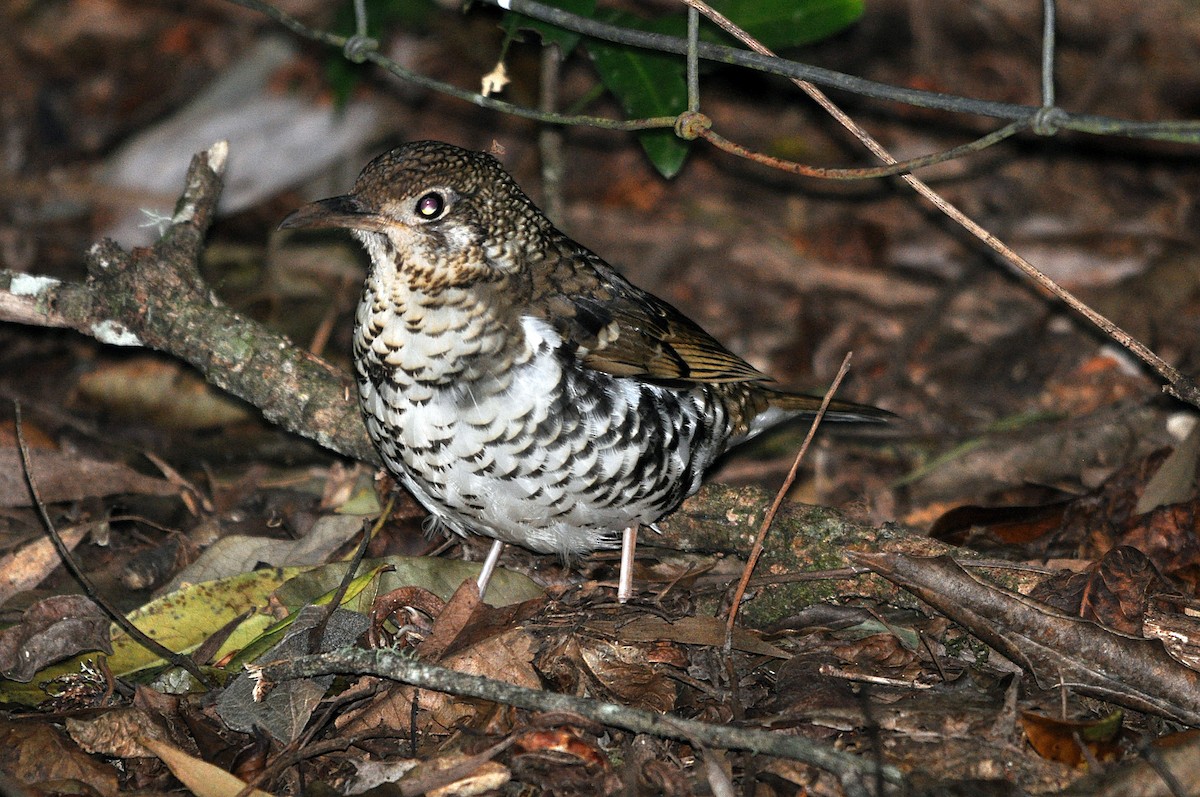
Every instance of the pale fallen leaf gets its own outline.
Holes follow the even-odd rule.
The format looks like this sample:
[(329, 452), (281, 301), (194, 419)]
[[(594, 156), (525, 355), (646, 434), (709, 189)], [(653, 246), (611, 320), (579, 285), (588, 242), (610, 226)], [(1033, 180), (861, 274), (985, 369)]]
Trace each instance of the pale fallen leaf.
[(248, 789), (245, 782), (228, 772), (192, 756), (164, 741), (144, 736), (138, 738), (138, 742), (161, 759), (171, 771), (173, 775), (198, 797), (272, 797), (271, 793), (258, 789)]

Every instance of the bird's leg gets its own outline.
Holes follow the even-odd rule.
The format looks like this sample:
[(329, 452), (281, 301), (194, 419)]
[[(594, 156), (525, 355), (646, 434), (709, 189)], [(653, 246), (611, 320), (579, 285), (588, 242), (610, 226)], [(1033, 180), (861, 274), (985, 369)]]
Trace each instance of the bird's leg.
[(638, 527), (634, 525), (624, 529), (622, 533), (622, 543), (617, 595), (618, 601), (623, 604), (627, 602), (632, 594), (632, 571), (634, 563), (634, 554)]
[(477, 582), (481, 601), (485, 597), (488, 584), (498, 562), (500, 556), (506, 544), (499, 540), (494, 540), (485, 559), (480, 573), (478, 577)]

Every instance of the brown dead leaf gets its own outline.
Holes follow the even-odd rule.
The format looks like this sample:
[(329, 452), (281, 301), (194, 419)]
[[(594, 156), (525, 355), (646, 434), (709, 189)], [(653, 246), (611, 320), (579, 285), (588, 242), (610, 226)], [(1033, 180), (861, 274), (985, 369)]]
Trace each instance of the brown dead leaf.
[(0, 717), (0, 770), (30, 787), (53, 781), (78, 781), (87, 784), (98, 793), (107, 797), (119, 793), (117, 772), (113, 767), (99, 762), (81, 750), (65, 735), (43, 720), (8, 721)]
[(435, 656), (434, 660), (453, 655), (482, 643), (495, 636), (505, 634), (517, 628), (523, 622), (538, 613), (545, 604), (545, 598), (541, 597), (497, 607), (484, 603), (479, 599), (477, 586), (474, 579), (467, 579), (462, 583), (445, 608), (437, 617), (429, 637), (419, 646), (418, 653), (423, 659)]
[(1169, 449), (1160, 449), (1140, 460), (1126, 464), (1113, 473), (1093, 491), (1072, 501), (1064, 513), (1062, 531), (1068, 538), (1081, 540), (1088, 557), (1097, 558), (1121, 543), (1122, 530), (1137, 513), (1136, 508), (1145, 486), (1169, 454)]
[[(564, 727), (551, 730), (541, 730), (524, 733), (515, 738), (510, 764), (516, 777), (526, 783), (542, 785), (541, 792), (567, 795), (610, 794), (624, 793), (621, 781), (604, 752), (592, 741), (585, 738), (574, 728)], [(678, 792), (675, 794), (687, 794), (692, 792)]]
[[(506, 633), (490, 637), (457, 653), (448, 656), (440, 663), (460, 672), (477, 675), (535, 689), (541, 688), (541, 681), (532, 667), (533, 653), (533, 641), (527, 633), (519, 629), (514, 629)], [(476, 716), (485, 717), (490, 707), (484, 704), (484, 710), (468, 701), (447, 694), (424, 692), (421, 699), (422, 708), (427, 709), (431, 725), (444, 731), (454, 728)]]
[[(445, 733), (463, 725), (475, 727), (474, 723), (486, 722), (495, 725), (497, 719), (490, 714), (492, 704), (460, 698), (443, 693), (416, 689), (403, 684), (391, 684), (363, 706), (342, 714), (336, 721), (341, 734), (348, 735), (374, 729), (391, 728), (404, 737), (410, 733), (414, 698), (418, 705), (417, 723), (419, 732)], [(439, 664), (464, 673), (478, 675), (533, 689), (541, 689), (541, 680), (532, 666), (534, 643), (527, 631), (514, 629), (491, 637), (465, 650), (445, 656)], [(495, 732), (504, 733), (511, 729), (510, 716), (506, 713), (499, 720), (500, 727), (494, 728)]]
[(893, 633), (878, 633), (854, 641), (835, 645), (830, 651), (844, 662), (854, 664), (861, 668), (867, 668), (872, 671), (893, 670), (902, 670), (910, 667), (917, 663), (917, 657), (914, 652), (904, 647), (900, 639)]
[(1099, 556), (1118, 546), (1131, 546), (1143, 552), (1163, 574), (1182, 581), (1193, 595), (1200, 589), (1200, 539), (1195, 531), (1200, 513), (1200, 498), (1194, 495), (1177, 503), (1159, 505), (1147, 512), (1139, 513), (1137, 508), (1147, 484), (1167, 457), (1166, 450), (1160, 450), (1145, 459), (1121, 469), (1091, 494), (1076, 500), (1064, 515), (1063, 528), (1065, 534), (1085, 539), (1085, 555)]
[[(686, 616), (671, 621), (651, 615), (643, 615), (619, 626), (615, 634), (619, 640), (632, 643), (655, 641), (668, 641), (680, 644), (704, 645), (714, 647), (723, 647), (725, 643), (726, 627), (725, 621), (712, 616)], [(733, 632), (733, 650), (785, 659), (790, 657), (789, 653), (763, 640), (762, 634), (756, 631), (738, 627)], [(598, 625), (594, 624), (588, 627), (595, 631), (604, 630)]]
[[(991, 507), (971, 505), (958, 506), (944, 512), (931, 524), (929, 534), (932, 538), (955, 545), (964, 545), (972, 530), (980, 530), (992, 544), (1023, 545), (1031, 543), (1059, 530), (1067, 502), (1057, 502), (1052, 504), (1032, 506), (1007, 506)], [(980, 547), (978, 543), (973, 543), (971, 547)]]
[(123, 707), (108, 711), (92, 719), (66, 718), (65, 726), (72, 739), (86, 752), (99, 754), (112, 758), (127, 758), (152, 757), (156, 754), (138, 742), (138, 737), (169, 741), (169, 737), (148, 712), (136, 707)]
[(1118, 739), (1122, 726), (1123, 711), (1116, 711), (1102, 718), (1078, 721), (1049, 717), (1025, 710), (1021, 715), (1022, 726), (1031, 745), (1042, 757), (1074, 767), (1079, 766), (1087, 761), (1081, 745), (1085, 745), (1091, 758), (1101, 762), (1111, 762), (1121, 757), (1121, 748)]
[(1200, 521), (1200, 499), (1193, 498), (1185, 502), (1159, 507), (1147, 513), (1133, 517), (1118, 534), (1116, 543), (1141, 550), (1166, 575), (1182, 583), (1190, 594), (1200, 594), (1200, 536), (1195, 532)]
[(647, 652), (657, 647), (649, 643), (629, 644), (580, 634), (560, 635), (552, 646), (540, 652), (535, 663), (538, 670), (555, 683), (558, 691), (591, 697), (656, 712), (668, 712), (674, 708), (677, 697), (676, 682), (666, 676), (661, 665), (651, 662)]
[(551, 729), (530, 731), (517, 736), (513, 744), (514, 754), (541, 754), (552, 753), (570, 757), (585, 766), (593, 766), (599, 768), (608, 768), (609, 764), (607, 757), (596, 745), (583, 737), (571, 727), (559, 727)]
[[(43, 502), (50, 503), (78, 500), (83, 498), (121, 494), (173, 495), (177, 490), (166, 481), (141, 474), (121, 463), (100, 461), (60, 451), (30, 450), (30, 458), (32, 474)], [(0, 507), (31, 506), (31, 502), (17, 448), (0, 448)]]
[(433, 626), (428, 635), (418, 647), (417, 654), (421, 659), (432, 662), (438, 662), (460, 634), (476, 612), (483, 605), (477, 583), (471, 579), (465, 579), (435, 617)]
[(0, 631), (0, 672), (4, 677), (24, 683), (29, 682), (37, 672), (49, 665), (87, 651), (101, 651), (112, 654), (112, 647), (109, 635), (111, 620), (93, 601), (81, 595), (60, 595), (47, 598), (36, 603), (24, 612), (19, 623)]
[(1095, 562), (1084, 571), (1042, 581), (1030, 593), (1030, 597), (1066, 612), (1098, 623), (1107, 628), (1135, 636), (1141, 636), (1143, 618), (1149, 601), (1153, 596), (1171, 589), (1146, 555), (1130, 546), (1120, 546), (1109, 551), (1099, 562)]

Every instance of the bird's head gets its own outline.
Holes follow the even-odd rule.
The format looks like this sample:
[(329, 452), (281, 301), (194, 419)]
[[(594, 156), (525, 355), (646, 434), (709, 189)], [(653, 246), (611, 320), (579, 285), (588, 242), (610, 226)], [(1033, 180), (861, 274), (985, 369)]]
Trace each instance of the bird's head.
[(344, 228), (352, 230), (366, 247), (376, 271), (392, 269), (378, 277), (403, 280), (410, 288), (427, 291), (499, 281), (525, 270), (539, 258), (537, 242), (550, 224), (491, 154), (468, 151), (439, 141), (411, 142), (380, 155), (365, 167), (350, 193), (310, 203), (294, 211), (281, 223), (281, 228)]

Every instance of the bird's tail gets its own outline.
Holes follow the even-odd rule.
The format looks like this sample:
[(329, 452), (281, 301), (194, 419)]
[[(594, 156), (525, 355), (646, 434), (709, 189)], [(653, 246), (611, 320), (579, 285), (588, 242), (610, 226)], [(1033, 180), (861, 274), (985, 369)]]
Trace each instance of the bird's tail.
[[(829, 405), (823, 420), (833, 422), (884, 423), (898, 417), (892, 413), (873, 406), (834, 399)], [(767, 398), (769, 406), (784, 413), (790, 418), (810, 418), (814, 417), (822, 402), (821, 398), (800, 394), (769, 390)]]

